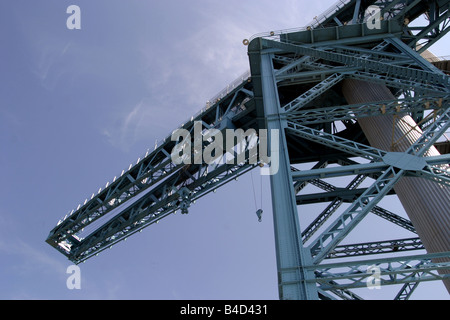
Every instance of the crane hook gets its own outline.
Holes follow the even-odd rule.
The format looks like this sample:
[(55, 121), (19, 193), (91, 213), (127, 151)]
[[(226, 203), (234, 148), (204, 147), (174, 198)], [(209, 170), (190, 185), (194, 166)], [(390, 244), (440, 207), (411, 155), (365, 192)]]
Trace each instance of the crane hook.
[(260, 222), (262, 221), (262, 217), (263, 211), (262, 209), (258, 209), (256, 212), (256, 213), (258, 217), (258, 221)]

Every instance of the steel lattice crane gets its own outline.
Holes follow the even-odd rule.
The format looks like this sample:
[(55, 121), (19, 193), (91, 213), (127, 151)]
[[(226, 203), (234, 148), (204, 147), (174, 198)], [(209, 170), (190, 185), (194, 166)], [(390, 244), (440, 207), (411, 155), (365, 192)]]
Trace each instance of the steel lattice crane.
[[(352, 290), (367, 286), (369, 281), (377, 280), (380, 285), (400, 284), (401, 288), (394, 299), (407, 299), (422, 281), (443, 280), (449, 290), (450, 264), (449, 230), (450, 208), (449, 142), (441, 139), (450, 125), (450, 93), (449, 62), (428, 55), (427, 50), (450, 30), (450, 0), (423, 1), (407, 0), (377, 1), (349, 0), (339, 2), (303, 28), (260, 34), (243, 41), (248, 48), (250, 70), (209, 101), (205, 107), (179, 128), (192, 135), (188, 145), (206, 148), (208, 139), (195, 139), (195, 133), (203, 136), (212, 129), (223, 133), (228, 129), (277, 131), (279, 144), (277, 173), (270, 176), (272, 195), (280, 299), (362, 299)], [(206, 163), (197, 161), (174, 163), (171, 154), (182, 142), (169, 136), (126, 171), (59, 222), (45, 241), (77, 265), (178, 210), (186, 214), (192, 202), (264, 163), (260, 158), (253, 162), (249, 135), (243, 135), (216, 157), (230, 153), (235, 160), (242, 154), (241, 161)], [(344, 240), (365, 217), (373, 214), (411, 233), (411, 238), (348, 243)], [(424, 200), (418, 200), (407, 211), (411, 221), (380, 206), (379, 202), (386, 196), (400, 197), (405, 208), (416, 199), (408, 199), (413, 192), (424, 195)], [(317, 203), (326, 204), (309, 225), (300, 225), (301, 207)], [(441, 229), (429, 240), (430, 221), (421, 221), (421, 214), (434, 217)], [(349, 182), (341, 188), (329, 182), (336, 177), (345, 177)], [(402, 252), (427, 249), (427, 254), (406, 255)], [(425, 17), (423, 26), (412, 26), (419, 17)], [(324, 192), (303, 193), (311, 186)], [(268, 134), (269, 143), (277, 139)], [(307, 170), (298, 168), (312, 164)], [(255, 142), (262, 143), (260, 135)]]

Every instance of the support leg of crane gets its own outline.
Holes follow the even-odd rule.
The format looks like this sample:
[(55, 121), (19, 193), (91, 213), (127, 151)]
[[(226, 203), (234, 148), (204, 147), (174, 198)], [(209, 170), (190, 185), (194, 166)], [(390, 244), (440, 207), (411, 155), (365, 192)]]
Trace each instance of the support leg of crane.
[[(285, 136), (284, 125), (279, 117), (271, 117), (267, 122), (267, 130), (278, 129), (280, 133), (279, 154), (279, 169), (277, 173), (270, 176), (275, 234), (279, 289), (280, 300), (305, 300), (318, 299), (317, 288), (313, 280), (316, 276), (304, 268), (311, 260), (311, 255), (303, 246), (299, 224), (295, 197)], [(272, 61), (272, 55), (265, 54), (261, 56), (261, 81), (265, 115), (274, 115), (280, 113), (280, 108)]]

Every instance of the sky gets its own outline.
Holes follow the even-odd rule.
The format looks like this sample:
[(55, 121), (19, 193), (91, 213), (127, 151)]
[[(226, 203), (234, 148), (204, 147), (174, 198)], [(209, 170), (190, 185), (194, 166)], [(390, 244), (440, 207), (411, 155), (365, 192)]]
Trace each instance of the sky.
[[(249, 68), (247, 52), (242, 40), (260, 32), (301, 27), (328, 8), (334, 1), (324, 1), (265, 0), (191, 1), (169, 0), (162, 1), (114, 0), (42, 0), (38, 1), (2, 0), (0, 4), (0, 166), (2, 173), (0, 192), (0, 299), (221, 299), (264, 300), (278, 299), (277, 277), (269, 180), (255, 172), (243, 176), (192, 205), (188, 215), (172, 215), (81, 265), (81, 290), (70, 290), (66, 287), (68, 260), (45, 242), (49, 232), (60, 219), (144, 154), (149, 149), (201, 109), (209, 99)], [(441, 283), (422, 283), (415, 299), (447, 299), (448, 295)], [(69, 30), (66, 25), (68, 6), (74, 4), (81, 8), (81, 30)], [(433, 49), (437, 56), (447, 56), (448, 38)], [(262, 222), (258, 222), (255, 212), (260, 206), (264, 211)], [(372, 298), (383, 297), (384, 288)]]

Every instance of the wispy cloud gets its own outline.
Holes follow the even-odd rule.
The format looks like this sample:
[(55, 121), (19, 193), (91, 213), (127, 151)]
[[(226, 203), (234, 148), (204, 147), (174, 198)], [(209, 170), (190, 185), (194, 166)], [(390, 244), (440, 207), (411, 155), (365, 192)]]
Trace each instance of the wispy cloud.
[[(19, 223), (14, 215), (9, 214), (3, 208), (0, 212), (0, 261), (8, 261), (8, 272), (15, 275), (4, 280), (8, 282), (10, 278), (15, 280), (20, 279), (33, 278), (38, 279), (43, 276), (50, 277), (59, 281), (65, 281), (64, 276), (67, 264), (63, 261), (52, 256), (43, 249), (44, 243), (42, 242), (37, 243), (32, 237), (27, 234), (22, 234), (23, 226), (19, 226)], [(5, 294), (8, 292), (2, 292)]]
[(36, 247), (20, 239), (12, 239), (8, 240), (0, 239), (0, 253), (16, 256), (20, 262), (20, 264), (16, 266), (15, 271), (21, 273), (33, 273), (37, 270), (47, 273), (56, 274), (62, 274), (66, 269), (66, 265), (59, 260), (52, 257), (41, 250), (43, 248)]
[(133, 145), (138, 141), (142, 139), (148, 139), (148, 134), (153, 129), (151, 125), (152, 111), (148, 103), (144, 98), (129, 108), (125, 108), (119, 112), (112, 113), (111, 116), (110, 125), (102, 129), (101, 134), (107, 139), (108, 143), (124, 152), (128, 152)]
[(133, 143), (136, 138), (136, 131), (138, 127), (141, 118), (139, 117), (141, 113), (143, 103), (141, 100), (128, 114), (125, 118), (122, 126), (120, 129), (120, 142), (123, 146), (129, 142)]
[(45, 89), (49, 91), (53, 91), (63, 77), (67, 82), (67, 77), (71, 76), (76, 67), (68, 63), (66, 55), (70, 53), (71, 41), (62, 41), (60, 42), (51, 42), (39, 48), (39, 50), (35, 49), (35, 54), (33, 62), (31, 66), (31, 72), (36, 75), (37, 78)]

